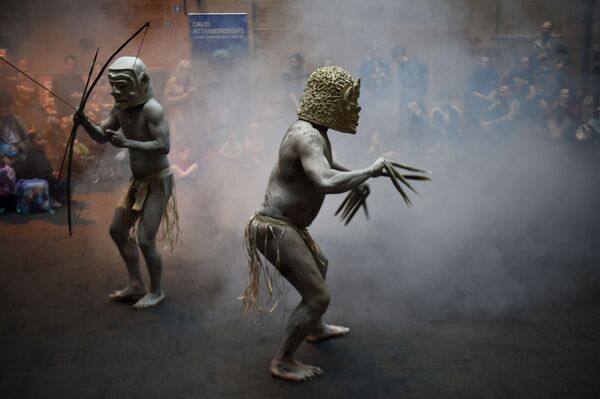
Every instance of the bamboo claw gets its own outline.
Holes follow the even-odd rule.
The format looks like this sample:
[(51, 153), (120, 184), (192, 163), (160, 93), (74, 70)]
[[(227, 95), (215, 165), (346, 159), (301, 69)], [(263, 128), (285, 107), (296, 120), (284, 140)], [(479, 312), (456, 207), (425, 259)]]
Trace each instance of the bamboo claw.
[(396, 177), (412, 191), (416, 194), (420, 196), (420, 195), (408, 182), (400, 172), (396, 170), (393, 166), (390, 165), (390, 169), (394, 172)]
[(423, 170), (416, 168), (403, 164), (393, 161), (388, 161), (390, 164), (396, 167), (407, 170), (415, 172), (423, 173), (428, 174), (433, 174), (429, 171)]
[(390, 179), (395, 187), (401, 195), (403, 199), (408, 206), (412, 206), (412, 203), (402, 188), (395, 176), (393, 171), (391, 170), (392, 166), (387, 162), (384, 166), (390, 176)]
[(408, 180), (427, 181), (431, 181), (431, 178), (427, 176), (423, 176), (417, 175), (407, 174), (409, 175), (403, 175), (404, 178)]
[(346, 207), (344, 211), (341, 216), (342, 220), (346, 218), (349, 213), (351, 212), (359, 198), (358, 199), (356, 193), (357, 192), (353, 191), (351, 193), (352, 197), (348, 203), (347, 202)]
[(363, 198), (359, 197), (358, 201), (355, 203), (351, 211), (346, 219), (345, 224), (346, 226), (350, 222), (358, 210), (359, 209), (360, 209), (362, 203), (362, 199)]
[(368, 208), (366, 202), (366, 196), (364, 196), (362, 202), (362, 206), (364, 210), (367, 221), (369, 218), (369, 213)]
[(335, 216), (337, 216), (344, 207), (348, 201), (352, 194), (352, 191), (348, 193), (348, 194), (343, 201), (336, 211), (334, 215)]
[(355, 207), (354, 209), (347, 219), (345, 223), (347, 226), (352, 219), (358, 210), (359, 208), (360, 210), (360, 203), (359, 206)]

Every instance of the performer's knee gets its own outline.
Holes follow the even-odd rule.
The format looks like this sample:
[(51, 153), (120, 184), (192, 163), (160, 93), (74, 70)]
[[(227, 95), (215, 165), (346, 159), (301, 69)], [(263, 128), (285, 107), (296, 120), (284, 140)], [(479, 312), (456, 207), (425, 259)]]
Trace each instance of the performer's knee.
[(154, 248), (155, 246), (155, 236), (156, 235), (145, 232), (140, 229), (137, 236), (137, 240), (139, 248), (143, 251), (150, 250)]
[(114, 242), (118, 244), (125, 242), (127, 239), (127, 232), (122, 222), (119, 222), (113, 221), (109, 229), (110, 235)]
[(327, 309), (329, 305), (331, 298), (329, 292), (324, 291), (314, 295), (310, 298), (305, 299), (308, 306), (315, 312), (319, 314), (324, 314)]

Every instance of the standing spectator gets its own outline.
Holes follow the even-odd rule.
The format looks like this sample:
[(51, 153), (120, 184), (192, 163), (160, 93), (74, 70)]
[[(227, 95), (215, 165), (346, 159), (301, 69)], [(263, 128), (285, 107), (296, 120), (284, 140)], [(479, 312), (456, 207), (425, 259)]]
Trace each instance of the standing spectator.
[(563, 88), (558, 96), (550, 105), (546, 100), (542, 99), (540, 103), (546, 117), (551, 140), (552, 139), (573, 139), (574, 137), (576, 128), (581, 124), (582, 116), (582, 111), (581, 106), (578, 102), (574, 100), (569, 88)]
[(410, 102), (415, 101), (419, 102), (421, 108), (425, 108), (424, 103), (429, 84), (428, 77), (428, 67), (414, 56), (409, 58), (406, 53), (406, 49), (400, 46), (395, 46), (392, 50), (391, 55), (392, 59), (397, 65), (397, 74), (400, 87), (400, 105), (401, 109), (407, 109)]
[(364, 114), (362, 125), (365, 132), (356, 144), (363, 146), (369, 145), (369, 140), (373, 137), (377, 136), (385, 146), (395, 147), (399, 147), (398, 143), (399, 135), (392, 133), (393, 129), (393, 125), (385, 122), (388, 116), (394, 112), (392, 103), (390, 100), (392, 92), (392, 86), (391, 69), (390, 64), (382, 57), (382, 49), (378, 43), (373, 43), (370, 48), (370, 52), (368, 58), (361, 63), (359, 73), (361, 80), (361, 100), (364, 106), (369, 107), (369, 112)]
[(564, 67), (570, 63), (571, 52), (568, 46), (558, 38), (552, 35), (553, 25), (550, 21), (545, 21), (541, 27), (541, 38), (534, 41), (532, 59), (536, 81), (536, 85), (546, 98), (552, 98), (558, 93), (558, 89), (564, 85), (566, 80)]
[(198, 103), (198, 85), (193, 74), (191, 62), (187, 60), (182, 60), (178, 65), (174, 73), (168, 80), (166, 84), (164, 96), (168, 113), (169, 120), (171, 124), (171, 132), (174, 138), (179, 141), (186, 141), (191, 142), (194, 149), (198, 147), (197, 138), (192, 136), (197, 131), (191, 131), (198, 126), (194, 116), (198, 113), (197, 101)]
[(520, 106), (519, 101), (513, 98), (511, 90), (508, 85), (503, 85), (499, 88), (498, 95), (498, 99), (495, 101), (486, 109), (482, 118), (481, 126), (486, 130), (495, 132), (503, 136), (507, 136), (512, 133), (515, 127), (515, 123), (520, 111)]
[(465, 109), (465, 118), (472, 127), (478, 124), (483, 111), (495, 100), (495, 90), (499, 83), (500, 79), (498, 74), (492, 66), (490, 57), (484, 56), (480, 58), (479, 64), (471, 71), (468, 80), (468, 84), (464, 99)]
[[(52, 89), (56, 94), (71, 104), (77, 104), (81, 98), (84, 87), (84, 83), (82, 77), (76, 73), (77, 63), (76, 59), (74, 55), (66, 55), (64, 58), (64, 72), (56, 75), (52, 82)], [(55, 100), (57, 116), (60, 118), (71, 115), (73, 111), (65, 104), (57, 100)]]
[(372, 43), (369, 56), (361, 65), (359, 74), (361, 78), (361, 92), (363, 89), (367, 98), (370, 96), (374, 100), (382, 99), (389, 96), (391, 92), (391, 71), (390, 64), (383, 59), (381, 47), (378, 43)]
[(303, 92), (304, 88), (310, 74), (304, 69), (304, 62), (302, 54), (299, 53), (295, 53), (290, 56), (288, 69), (282, 73), (282, 80), (284, 93), (286, 100), (284, 103), (289, 105), (285, 108), (291, 108), (295, 112), (299, 105), (299, 99)]

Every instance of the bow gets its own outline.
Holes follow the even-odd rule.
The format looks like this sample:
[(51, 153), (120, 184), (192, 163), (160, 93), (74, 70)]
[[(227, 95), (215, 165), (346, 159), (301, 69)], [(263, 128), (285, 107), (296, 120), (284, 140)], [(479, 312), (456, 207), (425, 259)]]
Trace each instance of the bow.
[[(107, 67), (120, 51), (130, 43), (140, 32), (144, 31), (144, 36), (140, 45), (136, 57), (136, 61), (142, 46), (145, 36), (150, 25), (149, 20), (131, 36), (107, 59), (90, 86), (89, 84), (95, 63), (98, 54), (97, 50), (88, 74), (86, 83), (79, 106), (75, 111), (78, 117), (74, 122), (67, 143), (61, 164), (58, 178), (60, 181), (66, 159), (67, 164), (67, 209), (69, 237), (73, 234), (71, 211), (71, 175), (73, 152), (77, 130), (80, 124), (79, 120), (83, 118), (86, 104), (92, 91), (102, 76)], [(83, 208), (83, 203), (80, 212)]]

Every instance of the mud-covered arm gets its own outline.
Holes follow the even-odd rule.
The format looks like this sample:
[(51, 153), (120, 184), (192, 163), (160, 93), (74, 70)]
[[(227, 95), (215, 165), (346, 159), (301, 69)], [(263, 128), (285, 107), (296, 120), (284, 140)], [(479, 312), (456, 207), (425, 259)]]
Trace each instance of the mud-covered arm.
[(127, 138), (120, 132), (110, 131), (106, 131), (111, 143), (117, 147), (127, 148), (134, 150), (150, 152), (155, 152), (163, 154), (168, 154), (170, 150), (169, 135), (169, 128), (162, 106), (153, 100), (152, 102), (145, 103), (143, 111), (146, 121), (148, 131), (152, 139), (147, 141), (140, 141)]
[(79, 123), (93, 140), (99, 143), (106, 143), (109, 139), (106, 132), (108, 130), (117, 130), (120, 128), (119, 124), (117, 120), (112, 114), (99, 125), (95, 123), (90, 120), (84, 115), (75, 112), (73, 115), (73, 119), (74, 123)]
[(303, 168), (310, 180), (324, 193), (329, 194), (345, 192), (357, 187), (371, 177), (378, 173), (377, 167), (370, 167), (362, 169), (347, 171), (341, 171), (334, 169), (325, 156), (325, 147), (322, 138), (312, 134), (306, 134), (298, 140), (298, 151)]

